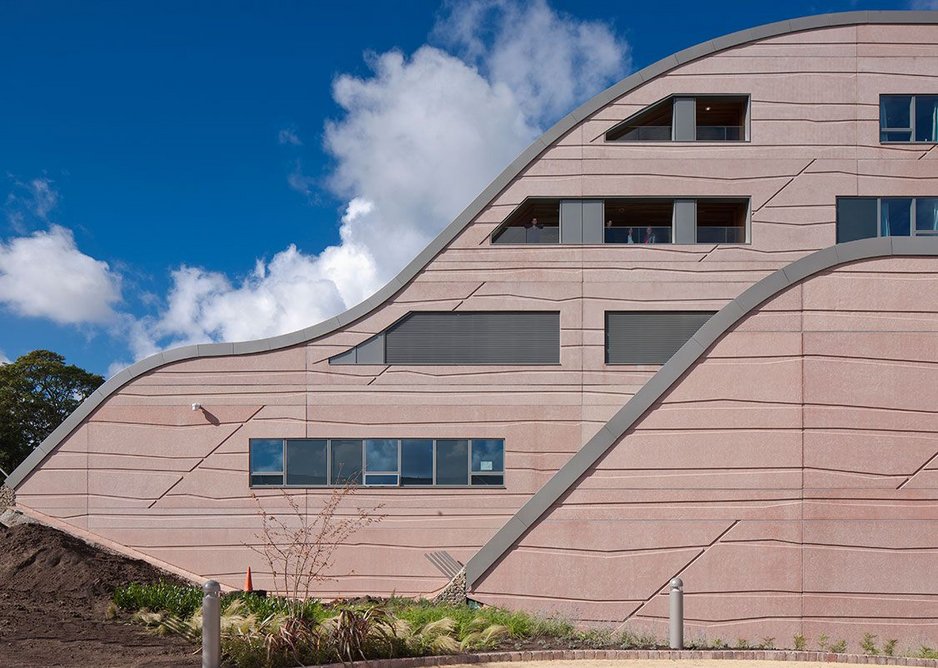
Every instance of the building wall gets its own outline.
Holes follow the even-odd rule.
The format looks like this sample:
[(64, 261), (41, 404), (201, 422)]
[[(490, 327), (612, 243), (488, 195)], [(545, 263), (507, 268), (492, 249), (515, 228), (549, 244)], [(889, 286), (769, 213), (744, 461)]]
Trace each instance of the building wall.
[[(611, 309), (717, 310), (760, 278), (808, 253), (834, 244), (835, 195), (934, 195), (938, 155), (919, 147), (883, 146), (878, 143), (878, 95), (883, 92), (934, 92), (934, 73), (938, 71), (938, 26), (863, 25), (807, 31), (750, 43), (683, 65), (611, 102), (548, 147), (421, 272), (391, 300), (367, 316), (327, 336), (287, 349), (250, 355), (204, 358), (172, 363), (137, 378), (106, 400), (17, 490), (18, 506), (138, 554), (231, 586), (240, 586), (245, 568), (252, 565), (259, 586), (265, 586), (265, 565), (245, 544), (257, 543), (258, 507), (246, 482), (249, 437), (494, 437), (506, 439), (506, 489), (430, 490), (360, 490), (354, 502), (386, 516), (341, 549), (335, 571), (343, 579), (322, 584), (317, 594), (425, 594), (447, 581), (423, 556), (430, 550), (446, 550), (465, 563), (551, 475), (655, 373), (657, 366), (605, 366), (603, 359), (603, 314)], [(717, 246), (492, 246), (488, 236), (526, 197), (633, 196), (751, 196), (752, 244)], [(525, 367), (329, 366), (327, 359), (381, 331), (411, 310), (557, 309), (561, 314), (561, 364)], [(605, 144), (603, 132), (641, 108), (673, 93), (751, 93), (751, 142), (743, 144)], [(761, 430), (786, 423), (785, 411), (801, 412), (794, 406), (769, 407), (786, 388), (740, 385), (738, 401), (753, 401)], [(697, 407), (719, 429), (736, 410), (717, 401)], [(491, 583), (479, 591), (491, 598), (538, 597)], [(262, 508), (284, 508), (280, 491), (256, 490)], [(327, 491), (289, 492), (315, 511)], [(584, 619), (605, 619), (601, 613), (584, 609)], [(192, 412), (190, 403), (201, 402), (206, 412)], [(771, 439), (796, 438), (787, 431)]]
[(890, 258), (845, 265), (811, 278), (773, 298), (736, 325), (477, 583), (473, 596), (482, 601), (558, 614), (592, 622), (667, 634), (668, 583), (674, 576), (683, 578), (688, 635), (729, 640), (774, 637), (781, 646), (791, 646), (794, 634), (858, 642), (865, 632), (902, 640), (911, 650), (933, 641), (938, 628), (938, 583), (927, 575), (938, 570), (938, 418), (932, 394), (938, 383), (938, 258)]

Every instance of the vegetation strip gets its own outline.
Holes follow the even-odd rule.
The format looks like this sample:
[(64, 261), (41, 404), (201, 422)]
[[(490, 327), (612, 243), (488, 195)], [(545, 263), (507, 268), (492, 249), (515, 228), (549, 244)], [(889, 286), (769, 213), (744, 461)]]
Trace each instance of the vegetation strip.
[(541, 650), (416, 657), (327, 664), (319, 668), (416, 668), (428, 666), (485, 663), (566, 660), (679, 660), (699, 660), (718, 659), (815, 662), (934, 667), (938, 666), (938, 660), (911, 657), (874, 656), (862, 654), (842, 654), (808, 651), (762, 650), (640, 650), (588, 649), (584, 650)]

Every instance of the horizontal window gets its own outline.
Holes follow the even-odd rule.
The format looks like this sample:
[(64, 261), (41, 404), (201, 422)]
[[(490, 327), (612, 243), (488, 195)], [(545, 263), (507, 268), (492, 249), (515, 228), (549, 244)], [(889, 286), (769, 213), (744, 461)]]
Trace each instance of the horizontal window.
[[(706, 198), (688, 199), (666, 198), (634, 198), (622, 198), (549, 200), (559, 213), (559, 241), (563, 244), (637, 244), (645, 245), (681, 244), (748, 243), (749, 199), (745, 198)], [(520, 218), (512, 214), (492, 238), (493, 244), (512, 243), (543, 243), (539, 241), (528, 242), (531, 227), (524, 216)], [(525, 203), (519, 210), (527, 208)], [(511, 233), (514, 226), (519, 229)]]
[(445, 312), (414, 312), (404, 317), (385, 331), (354, 348), (330, 359), (330, 364), (375, 364), (500, 365), (557, 364), (560, 360), (560, 312), (524, 311), (449, 311)]
[(373, 487), (469, 486), (502, 486), (504, 482), (504, 441), (500, 439), (249, 439), (250, 487), (320, 487), (354, 485)]
[(842, 243), (867, 238), (895, 236), (938, 236), (938, 197), (919, 197), (915, 198), (903, 197), (839, 197), (837, 201), (837, 242)]
[(747, 139), (749, 97), (745, 95), (700, 95), (696, 96), (672, 96), (648, 107), (610, 129), (605, 135), (606, 141), (621, 142), (650, 141), (743, 141)]
[(911, 143), (916, 142), (933, 143), (938, 141), (938, 95), (880, 95), (880, 141), (884, 143)]
[(664, 364), (687, 342), (714, 313), (709, 311), (668, 312), (664, 311), (650, 311), (646, 312), (606, 312), (605, 332), (606, 364)]
[(532, 244), (555, 244), (560, 242), (560, 201), (556, 199), (528, 199), (509, 216), (505, 223), (493, 237), (493, 243)]

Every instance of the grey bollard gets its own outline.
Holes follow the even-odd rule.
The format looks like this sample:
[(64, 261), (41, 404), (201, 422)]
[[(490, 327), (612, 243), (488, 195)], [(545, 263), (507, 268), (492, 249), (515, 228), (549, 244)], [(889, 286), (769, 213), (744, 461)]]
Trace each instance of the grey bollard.
[(202, 608), (202, 668), (220, 668), (220, 586), (217, 581), (209, 580), (203, 586), (204, 594)]
[(670, 581), (669, 608), (670, 614), (669, 645), (670, 649), (683, 650), (683, 583), (680, 578), (675, 578)]

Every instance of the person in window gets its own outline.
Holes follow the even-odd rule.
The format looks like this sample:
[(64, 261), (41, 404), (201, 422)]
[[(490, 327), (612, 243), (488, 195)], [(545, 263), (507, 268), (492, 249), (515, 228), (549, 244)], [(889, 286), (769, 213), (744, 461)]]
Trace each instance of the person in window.
[(540, 243), (541, 231), (542, 227), (538, 222), (537, 218), (533, 217), (530, 222), (530, 224), (526, 226), (527, 234), (527, 243)]
[(629, 227), (627, 237), (626, 243), (629, 244), (634, 244), (633, 232), (633, 228)]
[(646, 226), (645, 237), (644, 244), (652, 244), (656, 243), (655, 234), (651, 226)]

